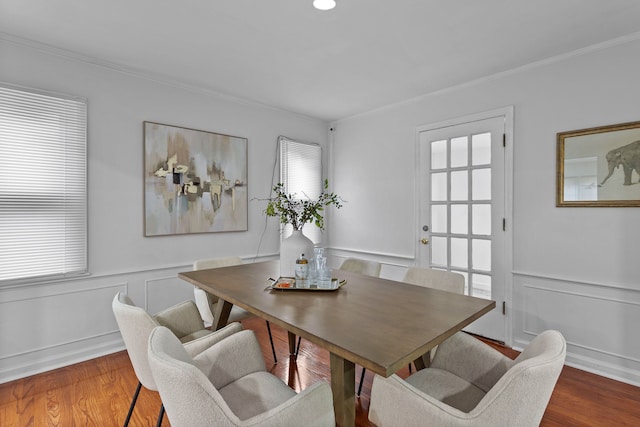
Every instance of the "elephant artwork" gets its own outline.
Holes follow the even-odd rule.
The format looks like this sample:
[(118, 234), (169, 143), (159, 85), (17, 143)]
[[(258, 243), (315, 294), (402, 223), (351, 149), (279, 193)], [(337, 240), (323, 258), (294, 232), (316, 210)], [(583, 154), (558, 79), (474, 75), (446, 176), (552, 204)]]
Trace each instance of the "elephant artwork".
[(617, 148), (611, 150), (607, 153), (606, 158), (608, 166), (608, 174), (599, 186), (604, 185), (607, 180), (612, 176), (612, 175), (617, 167), (622, 166), (624, 174), (624, 185), (631, 185), (632, 173), (634, 169), (639, 176), (640, 174), (640, 139), (627, 145)]

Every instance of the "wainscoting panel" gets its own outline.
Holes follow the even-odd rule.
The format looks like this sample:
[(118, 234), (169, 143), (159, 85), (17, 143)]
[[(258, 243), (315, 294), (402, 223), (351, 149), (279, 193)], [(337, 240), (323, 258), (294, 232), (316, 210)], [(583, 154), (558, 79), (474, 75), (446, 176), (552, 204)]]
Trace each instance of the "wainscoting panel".
[(188, 270), (191, 266), (179, 266), (166, 269), (82, 277), (70, 280), (30, 286), (0, 289), (0, 383), (68, 365), (124, 349), (120, 333), (111, 308), (112, 301), (117, 292), (127, 293), (138, 306), (148, 305), (152, 312), (161, 310), (178, 302), (193, 298), (192, 286), (176, 277), (178, 272)]
[[(185, 300), (193, 300), (193, 286), (177, 277), (177, 273), (192, 270), (192, 264), (168, 266), (164, 268), (99, 274), (54, 282), (0, 289), (0, 383), (46, 371), (122, 350), (124, 345), (111, 308), (113, 298), (119, 292), (124, 292), (138, 305), (151, 313), (155, 313)], [(278, 258), (272, 254), (249, 258), (247, 262), (256, 262)]]
[(194, 286), (174, 275), (152, 279), (145, 282), (146, 294), (146, 310), (152, 314), (157, 313), (173, 305), (186, 300), (194, 300)]
[(640, 386), (640, 340), (638, 339), (637, 326), (640, 322), (640, 292), (636, 290), (602, 284), (578, 282), (565, 279), (543, 277), (526, 274), (514, 274), (514, 321), (513, 330), (515, 347), (522, 349), (538, 334), (547, 329), (556, 329), (562, 332), (567, 342), (567, 364), (602, 375)]

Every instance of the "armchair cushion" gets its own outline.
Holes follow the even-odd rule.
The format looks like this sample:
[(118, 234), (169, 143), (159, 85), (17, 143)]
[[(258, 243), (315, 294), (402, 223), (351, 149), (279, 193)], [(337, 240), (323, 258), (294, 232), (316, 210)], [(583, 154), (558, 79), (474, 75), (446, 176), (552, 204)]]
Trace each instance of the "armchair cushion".
[(471, 383), (453, 374), (444, 370), (434, 368), (421, 370), (407, 379), (407, 383), (413, 386), (438, 400), (464, 412), (468, 412), (475, 408), (480, 401), (485, 396), (485, 392)]
[(181, 339), (191, 334), (205, 330), (204, 334), (211, 331), (206, 331), (198, 310), (193, 301), (184, 301), (154, 315), (153, 317), (159, 325), (169, 328), (177, 337)]
[[(231, 335), (196, 356), (196, 360), (189, 357), (176, 338), (166, 327), (156, 327), (149, 338), (149, 363), (156, 379), (159, 391), (171, 423), (177, 426), (204, 427), (217, 426), (285, 426), (294, 425), (317, 426), (335, 426), (331, 389), (327, 383), (317, 383), (297, 394), (281, 381), (264, 370), (254, 371), (260, 363), (250, 359), (256, 356), (251, 348), (256, 342), (255, 337), (250, 330)], [(228, 383), (218, 390), (208, 378), (205, 372), (217, 381)], [(229, 350), (249, 349), (249, 355), (229, 354)], [(261, 365), (265, 366), (260, 353)], [(249, 366), (240, 366), (247, 361)], [(223, 369), (231, 369), (223, 374)]]
[(237, 415), (240, 420), (245, 420), (260, 414), (278, 406), (296, 395), (295, 391), (290, 388), (278, 378), (267, 372), (262, 371), (249, 374), (219, 389), (220, 394), (231, 410)]
[(265, 371), (265, 363), (257, 340), (253, 332), (249, 330), (245, 330), (232, 335), (223, 340), (216, 345), (209, 348), (193, 358), (193, 364), (200, 368), (203, 373), (207, 376), (215, 388), (219, 390), (231, 383), (250, 374), (257, 372)]
[[(188, 354), (192, 357), (196, 356), (227, 337), (243, 330), (242, 325), (238, 322), (229, 324), (221, 329), (212, 332), (204, 329), (205, 335), (187, 342), (183, 341), (184, 337), (180, 340)], [(198, 334), (194, 332), (194, 336)]]
[[(476, 338), (463, 332), (458, 332), (438, 346), (438, 349), (430, 367), (448, 372), (472, 384), (485, 393), (492, 388), (499, 379), (513, 366), (515, 362)], [(416, 375), (423, 375), (420, 370)]]

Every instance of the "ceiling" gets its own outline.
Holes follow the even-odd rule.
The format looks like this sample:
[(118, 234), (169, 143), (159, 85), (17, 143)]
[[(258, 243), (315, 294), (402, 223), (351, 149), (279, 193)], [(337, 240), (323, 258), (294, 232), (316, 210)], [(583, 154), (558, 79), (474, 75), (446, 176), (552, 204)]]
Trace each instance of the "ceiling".
[(105, 0), (0, 0), (0, 37), (44, 44), (86, 57), (91, 61), (222, 94), (271, 106), (328, 121), (340, 119), (616, 39), (640, 39), (640, 0), (338, 0), (335, 10), (323, 12), (313, 9), (311, 0)]

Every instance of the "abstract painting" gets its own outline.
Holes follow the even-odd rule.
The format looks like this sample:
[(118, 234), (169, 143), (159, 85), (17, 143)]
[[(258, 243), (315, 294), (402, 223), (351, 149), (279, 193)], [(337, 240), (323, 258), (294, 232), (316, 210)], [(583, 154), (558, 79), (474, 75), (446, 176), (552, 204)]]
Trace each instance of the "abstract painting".
[(145, 236), (158, 236), (184, 234), (237, 231), (246, 231), (248, 222), (247, 183), (247, 139), (239, 137), (144, 121), (144, 220)]

